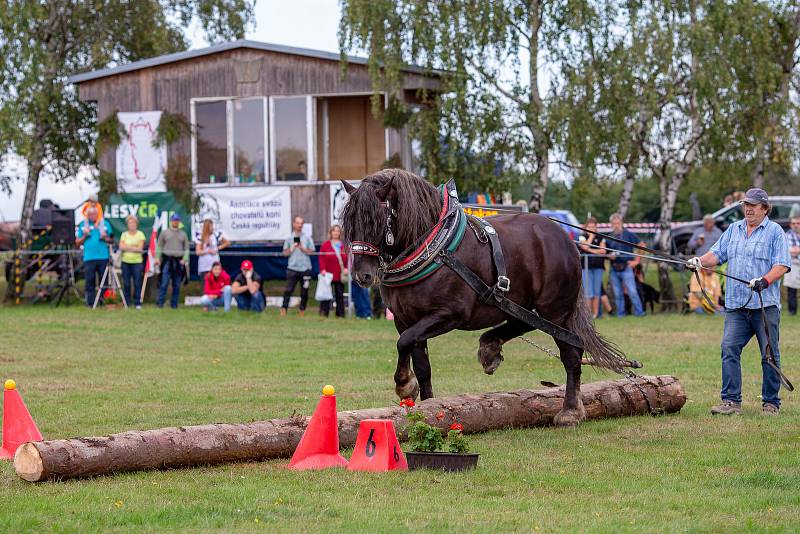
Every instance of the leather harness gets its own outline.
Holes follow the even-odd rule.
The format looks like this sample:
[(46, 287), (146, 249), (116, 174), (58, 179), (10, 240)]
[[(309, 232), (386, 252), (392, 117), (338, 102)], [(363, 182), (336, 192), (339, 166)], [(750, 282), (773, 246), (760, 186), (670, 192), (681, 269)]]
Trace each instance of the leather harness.
[[(458, 275), (476, 293), (482, 303), (495, 306), (505, 313), (568, 344), (583, 349), (583, 343), (578, 335), (540, 316), (535, 309), (528, 309), (506, 297), (512, 284), (507, 274), (502, 247), (496, 231), (490, 223), (478, 217), (465, 214), (459, 202), (454, 182), (450, 181), (440, 188), (443, 206), (440, 217), (432, 231), (404, 251), (396, 259), (386, 255), (374, 244), (363, 241), (354, 241), (351, 245), (351, 253), (377, 257), (379, 261), (379, 273), (381, 284), (390, 287), (410, 285), (430, 276), (443, 264)], [(480, 243), (490, 243), (493, 262), (497, 276), (493, 285), (488, 284), (456, 257), (455, 252), (460, 244), (468, 224), (474, 232)], [(397, 214), (388, 203), (381, 203), (388, 210), (386, 236), (386, 243), (392, 245), (394, 238), (391, 231), (392, 217)]]

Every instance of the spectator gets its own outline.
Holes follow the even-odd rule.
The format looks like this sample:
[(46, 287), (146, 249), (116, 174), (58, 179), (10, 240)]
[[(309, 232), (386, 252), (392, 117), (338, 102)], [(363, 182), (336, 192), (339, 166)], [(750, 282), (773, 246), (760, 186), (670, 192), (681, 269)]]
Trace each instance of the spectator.
[[(610, 277), (615, 299), (617, 317), (625, 317), (625, 305), (623, 287), (631, 300), (634, 315), (639, 316), (646, 315), (637, 291), (633, 268), (640, 263), (640, 257), (627, 254), (633, 251), (633, 246), (616, 241), (613, 248), (617, 251), (612, 254)], [(622, 215), (615, 214), (611, 216), (612, 235), (616, 238), (626, 242), (645, 246), (637, 235), (625, 229)]]
[(196, 247), (195, 252), (198, 258), (198, 273), (201, 280), (205, 280), (205, 275), (210, 271), (213, 264), (220, 261), (219, 251), (224, 249), (230, 245), (229, 241), (223, 237), (221, 233), (214, 231), (214, 222), (210, 219), (204, 219), (203, 224), (202, 231), (195, 236)]
[(163, 309), (169, 284), (172, 283), (172, 291), (170, 304), (173, 309), (177, 309), (180, 293), (180, 284), (182, 283), (189, 254), (189, 241), (184, 231), (180, 228), (181, 218), (177, 212), (170, 217), (170, 226), (161, 232), (157, 241), (156, 263), (161, 268), (159, 293), (157, 299), (157, 306)]
[(83, 246), (83, 253), (85, 284), (85, 297), (86, 305), (91, 307), (94, 303), (97, 284), (105, 271), (109, 258), (109, 243), (113, 241), (111, 225), (107, 221), (99, 217), (97, 206), (91, 205), (84, 210), (85, 217), (83, 221), (78, 224), (76, 231), (76, 246)]
[(225, 312), (230, 311), (231, 301), (232, 295), (231, 280), (228, 274), (223, 270), (220, 262), (216, 261), (212, 265), (210, 270), (206, 275), (204, 279), (204, 295), (200, 298), (204, 311), (214, 311), (218, 306), (223, 306)]
[(703, 218), (703, 226), (694, 231), (688, 243), (688, 247), (696, 255), (700, 256), (706, 253), (711, 247), (721, 236), (722, 232), (715, 224), (714, 217), (710, 214), (706, 214)]
[(287, 281), (283, 297), (283, 301), (280, 314), (286, 316), (290, 299), (298, 282), (301, 282), (301, 300), (299, 310), (300, 317), (304, 316), (307, 304), (312, 265), (309, 255), (315, 251), (314, 243), (310, 236), (302, 234), (304, 221), (302, 217), (296, 216), (292, 223), (292, 234), (284, 241), (283, 252), (284, 256), (288, 256)]
[(791, 228), (786, 233), (791, 260), (791, 271), (784, 276), (784, 283), (787, 288), (788, 306), (788, 310), (791, 315), (796, 315), (797, 311), (797, 290), (800, 289), (800, 216), (793, 216), (790, 220)]
[[(721, 286), (718, 276), (712, 271), (703, 269), (698, 272), (700, 280), (699, 284), (697, 278), (693, 276), (690, 279), (688, 300), (691, 311), (700, 314), (711, 314), (724, 312), (724, 308), (719, 304), (722, 293)], [(710, 299), (713, 303), (709, 303), (703, 295), (703, 289)]]
[(599, 309), (604, 270), (606, 241), (601, 237), (595, 234), (597, 230), (597, 220), (590, 216), (586, 222), (587, 235), (579, 238), (580, 242), (578, 246), (585, 256), (582, 261), (583, 271), (583, 284), (585, 296), (589, 303), (594, 318), (599, 317)]
[(232, 285), (231, 292), (237, 303), (238, 310), (258, 312), (263, 312), (265, 307), (265, 297), (261, 290), (262, 282), (260, 275), (254, 271), (252, 262), (248, 260), (244, 260), (241, 264), (241, 269), (239, 273), (235, 278)]
[(353, 301), (355, 309), (356, 318), (369, 320), (372, 319), (372, 313), (370, 295), (370, 288), (363, 288), (354, 282), (351, 286), (351, 297)]
[(128, 305), (134, 305), (136, 309), (141, 309), (141, 294), (144, 269), (143, 255), (145, 240), (145, 234), (138, 229), (138, 218), (134, 215), (129, 215), (126, 219), (127, 231), (121, 234), (119, 247), (122, 252), (121, 261), (121, 267), (123, 280), (124, 296)]
[[(331, 227), (328, 233), (329, 239), (321, 245), (319, 259), (320, 269), (320, 273), (329, 273), (333, 275), (332, 283), (331, 283), (336, 309), (335, 313), (337, 317), (345, 317), (344, 298), (344, 283), (342, 278), (348, 275), (347, 263), (348, 259), (348, 253), (341, 240), (341, 236), (342, 230), (340, 225), (336, 224)], [(320, 301), (320, 315), (329, 316), (331, 300)]]

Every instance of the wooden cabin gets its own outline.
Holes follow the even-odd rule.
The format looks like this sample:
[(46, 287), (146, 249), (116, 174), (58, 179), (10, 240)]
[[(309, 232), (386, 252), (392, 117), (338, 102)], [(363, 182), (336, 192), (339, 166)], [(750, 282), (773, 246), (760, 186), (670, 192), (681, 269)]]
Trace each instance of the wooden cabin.
[[(212, 198), (235, 189), (256, 197), (272, 188), (289, 188), (292, 215), (301, 215), (312, 225), (314, 241), (325, 240), (332, 220), (332, 187), (337, 187), (339, 179), (357, 180), (379, 169), (387, 160), (398, 156), (404, 168), (415, 170), (412, 142), (406, 131), (384, 128), (382, 120), (371, 113), (372, 85), (364, 58), (349, 57), (345, 74), (338, 54), (243, 40), (157, 57), (107, 69), (74, 75), (70, 81), (77, 86), (80, 99), (96, 103), (99, 122), (117, 112), (161, 111), (184, 116), (193, 125), (192, 134), (167, 147), (169, 160), (181, 154), (190, 161), (195, 191)], [(421, 68), (409, 67), (405, 73), (401, 98), (414, 105), (419, 89), (436, 89), (438, 78), (425, 74)], [(100, 156), (101, 169), (114, 173), (116, 153), (111, 149)], [(275, 234), (272, 242), (286, 237)]]

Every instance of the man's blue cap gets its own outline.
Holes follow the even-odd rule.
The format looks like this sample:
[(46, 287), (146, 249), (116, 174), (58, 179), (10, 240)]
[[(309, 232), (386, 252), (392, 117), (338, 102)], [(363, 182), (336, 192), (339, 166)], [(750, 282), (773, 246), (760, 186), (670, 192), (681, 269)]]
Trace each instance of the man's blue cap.
[(745, 196), (741, 202), (749, 204), (769, 204), (769, 199), (767, 193), (763, 189), (757, 188), (751, 188), (746, 192)]
[(171, 221), (180, 221), (181, 219), (181, 218), (180, 214), (176, 213), (173, 213), (170, 218)]

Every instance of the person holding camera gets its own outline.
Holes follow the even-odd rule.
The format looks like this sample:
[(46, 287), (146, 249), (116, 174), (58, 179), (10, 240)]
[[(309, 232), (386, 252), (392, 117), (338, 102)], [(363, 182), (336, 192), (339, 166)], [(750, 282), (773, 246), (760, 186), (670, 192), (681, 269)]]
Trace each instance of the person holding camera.
[(109, 243), (113, 242), (112, 228), (108, 221), (99, 217), (99, 212), (95, 204), (86, 208), (84, 212), (85, 216), (84, 220), (76, 226), (76, 246), (83, 246), (83, 254), (85, 285), (85, 298), (87, 306), (91, 307), (94, 302), (97, 284), (103, 275), (109, 260)]
[(260, 276), (254, 269), (253, 264), (250, 260), (244, 260), (241, 264), (240, 273), (235, 277), (231, 288), (231, 292), (237, 304), (238, 309), (244, 311), (263, 312), (265, 307), (265, 297), (261, 290), (262, 280)]
[[(611, 263), (610, 280), (613, 288), (616, 306), (616, 317), (625, 317), (625, 304), (624, 295), (627, 294), (631, 301), (634, 315), (640, 317), (646, 315), (636, 287), (636, 281), (633, 268), (640, 263), (640, 258), (627, 253), (633, 252), (633, 246), (615, 241), (612, 248), (616, 251), (611, 254)], [(611, 216), (612, 235), (616, 238), (629, 243), (641, 246), (646, 246), (637, 235), (624, 228), (623, 216), (616, 214)]]
[(189, 257), (189, 240), (184, 231), (180, 228), (181, 222), (181, 216), (176, 212), (170, 218), (170, 227), (162, 231), (158, 237), (157, 244), (156, 265), (160, 265), (161, 275), (157, 304), (158, 308), (163, 308), (169, 284), (172, 283), (172, 291), (170, 304), (173, 309), (177, 309), (180, 293), (180, 286), (186, 273), (186, 267)]
[(312, 265), (309, 255), (316, 251), (312, 238), (302, 233), (304, 219), (297, 215), (292, 221), (292, 234), (285, 240), (283, 248), (283, 255), (288, 256), (287, 275), (287, 283), (285, 288), (280, 315), (286, 316), (290, 299), (298, 282), (301, 282), (301, 300), (299, 308), (300, 317), (304, 316), (308, 298), (308, 290), (310, 285)]

